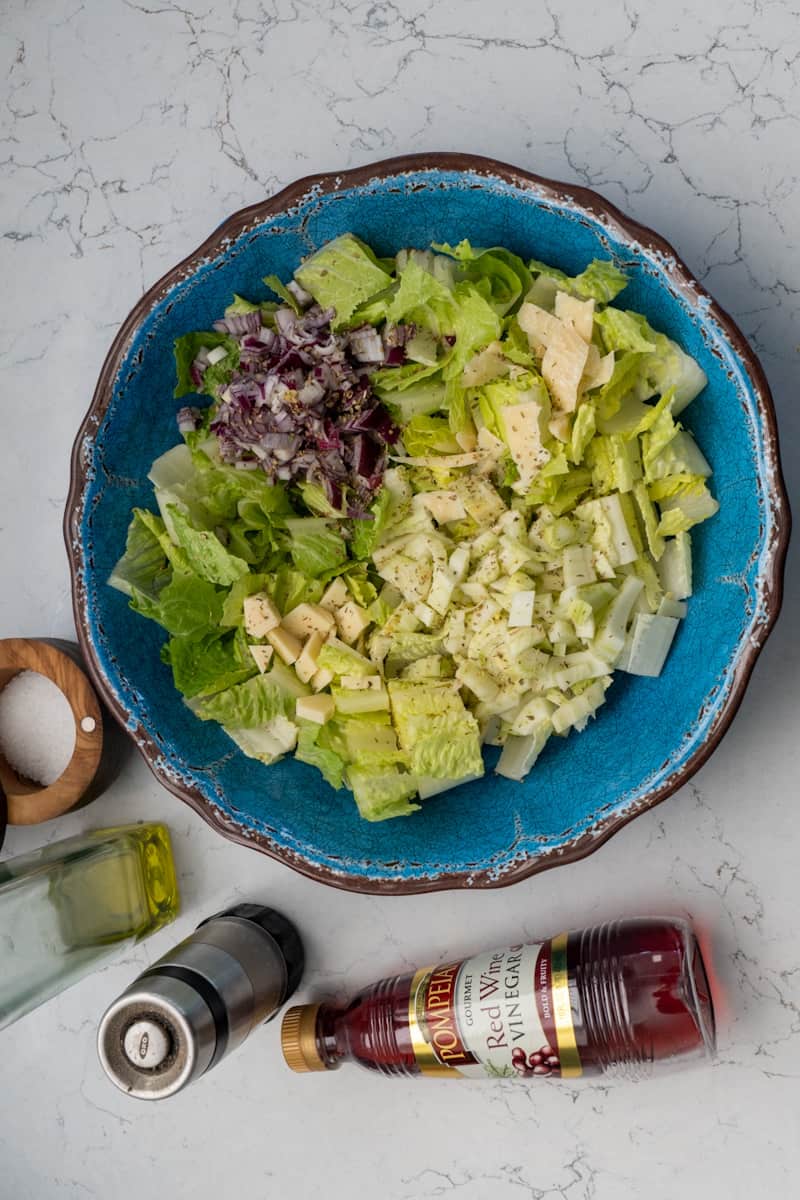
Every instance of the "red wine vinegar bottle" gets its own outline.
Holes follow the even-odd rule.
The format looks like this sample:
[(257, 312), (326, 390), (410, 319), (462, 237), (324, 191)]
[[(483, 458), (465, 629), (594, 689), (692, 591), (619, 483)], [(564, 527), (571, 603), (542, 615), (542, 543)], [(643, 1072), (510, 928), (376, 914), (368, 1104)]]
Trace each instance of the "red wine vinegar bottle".
[(380, 981), (360, 992), (346, 1007), (316, 1004), (289, 1008), (282, 1023), (282, 1048), (287, 1064), (297, 1072), (333, 1069), (349, 1060), (386, 1075), (408, 1075), (576, 1078), (585, 1074), (611, 1073), (643, 1078), (659, 1063), (702, 1058), (713, 1053), (715, 1041), (712, 997), (697, 940), (686, 921), (668, 918), (643, 918), (617, 921), (558, 936), (538, 945), (519, 945)]

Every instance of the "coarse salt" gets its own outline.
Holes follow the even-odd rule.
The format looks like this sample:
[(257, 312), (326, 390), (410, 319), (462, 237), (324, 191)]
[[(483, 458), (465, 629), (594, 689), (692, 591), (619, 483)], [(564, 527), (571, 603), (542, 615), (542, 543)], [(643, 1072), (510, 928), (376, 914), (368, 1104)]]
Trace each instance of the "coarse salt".
[(47, 786), (55, 782), (65, 770), (73, 754), (75, 742), (75, 722), (69, 702), (55, 683), (37, 671), (25, 670), (15, 675), (0, 692), (0, 751), (14, 771), (32, 781)]

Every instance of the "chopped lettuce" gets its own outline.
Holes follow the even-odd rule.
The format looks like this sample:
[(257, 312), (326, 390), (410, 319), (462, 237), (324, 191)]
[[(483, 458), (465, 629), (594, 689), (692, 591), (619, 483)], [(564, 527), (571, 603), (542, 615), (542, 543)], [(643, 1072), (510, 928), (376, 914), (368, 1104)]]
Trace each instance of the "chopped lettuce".
[(224, 586), (232, 584), (239, 578), (249, 572), (248, 564), (242, 559), (228, 552), (213, 531), (194, 529), (186, 517), (176, 506), (169, 506), (169, 511), (173, 536), (186, 555), (189, 566), (197, 575), (211, 583)]
[(340, 789), (343, 785), (346, 762), (328, 743), (326, 736), (326, 728), (309, 721), (299, 721), (298, 726), (297, 746), (295, 755), (298, 760), (315, 767), (321, 772), (326, 782), (334, 789)]
[(295, 272), (295, 277), (302, 287), (311, 294), (323, 309), (333, 308), (336, 314), (335, 327), (340, 326), (351, 317), (356, 307), (390, 285), (391, 277), (378, 263), (372, 251), (353, 234), (344, 234), (328, 243), (305, 260)]
[(351, 766), (347, 770), (347, 781), (352, 790), (361, 816), (368, 821), (377, 821), (411, 814), (420, 807), (411, 800), (417, 795), (417, 785), (414, 776), (402, 771), (396, 767), (388, 766), (380, 770)]
[(339, 531), (323, 518), (311, 517), (287, 518), (285, 525), (290, 541), (290, 553), (293, 562), (298, 571), (313, 579), (330, 574), (347, 561), (348, 557), (346, 545)]
[(163, 521), (144, 510), (134, 509), (133, 516), (128, 530), (125, 553), (115, 566), (108, 580), (109, 584), (130, 597), (134, 590), (154, 601), (171, 579), (171, 566), (160, 537), (166, 535)]
[(204, 720), (214, 719), (224, 725), (250, 729), (259, 727), (278, 715), (289, 716), (293, 709), (290, 695), (269, 675), (260, 675), (245, 682), (226, 689), (204, 700), (197, 710), (199, 716)]
[(221, 638), (214, 633), (203, 639), (195, 640), (181, 636), (173, 636), (162, 650), (162, 659), (171, 666), (175, 687), (187, 698), (208, 696), (225, 690), (248, 679), (258, 672), (253, 658), (248, 654), (249, 662), (241, 663), (233, 635)]

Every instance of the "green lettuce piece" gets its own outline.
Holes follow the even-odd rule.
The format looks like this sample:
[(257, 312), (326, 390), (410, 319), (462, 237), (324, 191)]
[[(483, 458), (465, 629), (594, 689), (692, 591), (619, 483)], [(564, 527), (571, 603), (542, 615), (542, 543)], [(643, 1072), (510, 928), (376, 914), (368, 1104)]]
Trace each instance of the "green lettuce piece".
[(343, 511), (334, 507), (330, 502), (324, 489), (321, 485), (308, 481), (298, 481), (295, 485), (299, 492), (304, 505), (315, 515), (332, 518), (341, 518), (345, 515)]
[(568, 453), (571, 462), (576, 465), (582, 461), (587, 448), (595, 434), (596, 428), (596, 412), (594, 404), (588, 400), (584, 400), (579, 406), (574, 419)]
[(377, 292), (366, 301), (358, 305), (349, 318), (336, 327), (342, 331), (359, 327), (365, 324), (376, 326), (386, 320), (388, 311), (399, 285), (394, 281), (391, 285)]
[(192, 452), (193, 475), (190, 482), (191, 490), (195, 499), (205, 507), (210, 519), (218, 523), (234, 521), (239, 513), (239, 505), (244, 499), (254, 503), (265, 516), (276, 519), (283, 515), (291, 515), (292, 509), (286, 490), (282, 486), (270, 484), (265, 475), (258, 471), (243, 471), (212, 458), (202, 450)]
[(148, 478), (157, 490), (164, 490), (174, 492), (183, 498), (192, 488), (194, 472), (193, 456), (188, 446), (180, 443), (172, 447), (153, 462), (148, 473)]
[(408, 454), (412, 456), (431, 454), (452, 454), (461, 452), (461, 447), (451, 433), (448, 421), (442, 418), (421, 415), (413, 416), (402, 432), (402, 440)]
[(223, 595), (214, 585), (194, 575), (175, 571), (171, 580), (154, 599), (133, 585), (132, 590), (131, 608), (163, 626), (170, 634), (196, 640), (218, 633), (222, 611)]
[(325, 586), (323, 580), (310, 578), (291, 566), (283, 565), (269, 575), (269, 581), (266, 589), (279, 610), (283, 615), (301, 603), (317, 603), (322, 596)]
[(665, 546), (664, 539), (658, 531), (659, 517), (648, 493), (646, 485), (641, 479), (633, 484), (633, 493), (645, 532), (648, 548), (654, 560), (658, 562), (663, 555)]
[[(566, 291), (581, 299), (594, 299), (600, 303), (606, 303), (614, 299), (627, 285), (627, 276), (609, 260), (593, 260), (579, 275), (571, 277), (557, 268), (536, 260), (531, 260), (528, 267), (537, 277), (537, 284), (540, 278), (552, 285), (551, 291), (554, 296), (556, 288)], [(545, 303), (541, 307), (552, 308), (552, 297), (549, 304)], [(547, 299), (547, 294), (540, 292), (542, 298)], [(535, 303), (541, 304), (541, 299), (534, 299)]]
[(406, 632), (399, 632), (393, 635), (392, 644), (385, 659), (384, 668), (387, 676), (391, 677), (397, 675), (413, 661), (441, 653), (443, 649), (443, 643), (441, 637), (435, 634), (430, 634)]
[(169, 511), (174, 532), (177, 542), (186, 555), (193, 572), (210, 583), (229, 587), (236, 579), (248, 573), (248, 563), (229, 553), (221, 543), (215, 533), (205, 530), (198, 530), (193, 528), (184, 514), (175, 506), (170, 506)]
[(408, 755), (399, 749), (396, 735), (391, 725), (379, 724), (372, 720), (364, 718), (369, 714), (349, 717), (340, 722), (347, 759), (356, 766), (371, 769), (377, 769), (389, 766), (407, 765)]
[(283, 714), (278, 714), (265, 724), (256, 728), (240, 726), (222, 725), (223, 730), (239, 747), (248, 756), (257, 759), (265, 764), (270, 765), (295, 748), (297, 737), (297, 725)]
[(507, 329), (502, 342), (503, 356), (511, 362), (528, 370), (537, 371), (536, 359), (531, 348), (527, 335), (519, 324), (515, 317), (506, 321)]
[(636, 392), (640, 399), (647, 399), (651, 396), (671, 391), (674, 397), (673, 414), (677, 416), (703, 389), (707, 382), (707, 377), (698, 363), (666, 335), (650, 330), (651, 335), (655, 343), (654, 351), (645, 361)]
[(508, 443), (508, 439), (504, 416), (504, 410), (509, 406), (536, 400), (540, 406), (546, 431), (546, 424), (550, 414), (550, 404), (549, 395), (544, 381), (536, 370), (521, 373), (516, 379), (506, 378), (497, 379), (482, 386), (477, 393), (480, 415), (487, 429), (497, 437)]
[(412, 770), (418, 774), (440, 779), (456, 779), (483, 774), (478, 723), (465, 707), (458, 692), (447, 683), (390, 680), (388, 684), (393, 718), (401, 748), (410, 754)]
[(626, 493), (631, 491), (635, 482), (642, 478), (642, 461), (638, 442), (625, 439), (622, 435), (597, 436), (591, 441), (587, 453), (587, 463), (591, 466), (593, 473), (593, 483), (596, 494), (604, 494), (616, 490)]
[(233, 636), (221, 638), (213, 634), (199, 642), (182, 637), (172, 637), (162, 650), (162, 659), (171, 666), (175, 687), (187, 698), (211, 695), (243, 682), (257, 673), (256, 666), (248, 650), (249, 664), (243, 665), (237, 654)]
[(370, 557), (381, 537), (388, 521), (393, 501), (389, 489), (383, 486), (370, 507), (369, 511), (371, 519), (361, 519), (353, 522), (353, 530), (350, 546), (350, 554), (355, 559), (366, 559)]
[(289, 716), (294, 707), (290, 696), (275, 681), (270, 674), (260, 675), (222, 691), (204, 700), (196, 711), (203, 720), (216, 720), (222, 724), (240, 728), (256, 728), (264, 725), (277, 715)]
[(592, 395), (595, 396), (598, 416), (603, 420), (610, 420), (619, 412), (626, 398), (634, 392), (637, 387), (644, 355), (632, 352), (626, 352), (615, 358), (614, 369), (611, 379)]
[(443, 375), (445, 379), (460, 375), (467, 363), (475, 353), (500, 337), (501, 325), (499, 316), (474, 285), (467, 282), (457, 283), (453, 291), (454, 310), (450, 322), (449, 332), (456, 338), (452, 356), (444, 368)]
[(321, 649), (317, 661), (319, 667), (329, 670), (336, 676), (349, 675), (366, 676), (375, 674), (375, 667), (372, 662), (346, 644), (335, 638), (329, 638)]
[(226, 307), (224, 315), (227, 317), (237, 315), (243, 315), (252, 312), (260, 311), (260, 305), (250, 301), (238, 294), (234, 293), (232, 302)]
[(679, 532), (676, 536), (665, 542), (664, 552), (658, 565), (659, 577), (664, 591), (670, 593), (678, 602), (691, 597), (693, 589), (692, 582), (692, 562), (691, 535), (687, 532)]
[(343, 575), (349, 590), (356, 603), (367, 609), (377, 598), (377, 589), (367, 576), (366, 566), (362, 564), (354, 564), (352, 570), (347, 570)]
[(416, 261), (412, 257), (399, 274), (399, 286), (387, 311), (387, 318), (394, 323), (412, 319), (439, 334), (438, 321), (438, 314), (447, 312), (452, 308), (453, 296), (450, 289)]
[(392, 278), (378, 263), (373, 252), (356, 237), (348, 233), (334, 239), (304, 261), (295, 272), (295, 277), (302, 287), (312, 295), (322, 308), (333, 308), (336, 314), (335, 327), (347, 321), (359, 305), (392, 284)]
[(287, 519), (285, 523), (289, 538), (289, 548), (292, 560), (296, 568), (308, 577), (315, 578), (330, 573), (347, 560), (347, 549), (340, 533), (324, 518), (306, 517)]
[(685, 490), (660, 502), (662, 516), (657, 531), (665, 538), (687, 531), (697, 524), (715, 515), (719, 509), (719, 505), (708, 490), (701, 476), (699, 482), (686, 486)]
[(645, 317), (637, 313), (609, 307), (595, 314), (595, 323), (601, 332), (606, 351), (632, 351), (638, 353), (649, 353), (656, 349), (654, 334)]
[(521, 258), (505, 248), (495, 247), (474, 250), (466, 238), (455, 247), (445, 244), (434, 244), (433, 249), (452, 256), (462, 264), (462, 277), (477, 285), (484, 281), (486, 285), (486, 299), (502, 317), (514, 309), (531, 288), (533, 280), (531, 273)]
[(652, 429), (662, 416), (666, 415), (668, 419), (662, 426), (658, 441), (666, 444), (670, 437), (663, 438), (667, 430), (672, 437), (678, 428), (672, 419), (672, 408), (674, 401), (674, 394), (670, 391), (664, 393), (655, 405), (644, 405), (644, 411), (637, 425), (624, 436), (629, 438), (646, 433)]
[(171, 565), (174, 571), (186, 574), (193, 574), (186, 552), (173, 541), (166, 527), (164, 520), (147, 510), (140, 510), (135, 510), (139, 515), (141, 520), (158, 540), (166, 557)]
[(609, 303), (627, 286), (628, 278), (612, 261), (594, 259), (584, 271), (572, 279), (572, 289), (583, 299), (594, 299), (599, 303)]
[(298, 735), (295, 756), (298, 760), (315, 767), (321, 772), (326, 782), (333, 788), (339, 790), (343, 785), (346, 762), (335, 750), (323, 744), (325, 728), (314, 723), (300, 720), (298, 724)]
[(675, 476), (709, 477), (711, 473), (711, 468), (691, 434), (678, 426), (670, 437), (666, 429), (661, 437), (666, 439), (660, 446), (656, 440), (656, 428), (642, 437), (643, 446), (647, 443), (645, 457), (647, 483), (653, 483)]
[(134, 509), (127, 535), (125, 552), (113, 569), (108, 581), (111, 586), (131, 597), (134, 589), (156, 601), (165, 586), (169, 583), (172, 575), (171, 565), (163, 547), (160, 535), (167, 536), (162, 520), (144, 510)]
[[(175, 340), (174, 351), (177, 380), (173, 395), (177, 399), (189, 394), (195, 394), (199, 391), (216, 398), (221, 387), (228, 382), (233, 372), (239, 363), (239, 345), (235, 338), (227, 334), (210, 331), (200, 331), (185, 334)], [(212, 349), (222, 345), (227, 351), (226, 357), (220, 362), (206, 368), (200, 388), (196, 386), (191, 377), (191, 367), (201, 348)]]
[(413, 776), (401, 771), (396, 767), (387, 767), (378, 772), (372, 769), (349, 766), (347, 773), (347, 781), (352, 790), (361, 816), (368, 821), (376, 821), (408, 815), (419, 809), (419, 805), (411, 802), (417, 791), (416, 781)]
[(473, 778), (482, 774), (484, 769), (480, 746), (480, 736), (477, 724), (474, 720), (466, 729), (438, 728), (425, 737), (420, 739), (411, 750), (411, 769), (415, 774), (436, 779), (448, 779), (457, 780), (469, 777)]
[[(424, 379), (418, 382), (414, 381), (407, 387), (386, 394), (382, 394), (383, 402), (399, 425), (404, 425), (417, 415), (429, 415), (443, 409), (446, 404), (446, 393), (445, 384), (440, 381), (431, 379)], [(380, 391), (373, 374), (372, 379), (374, 385)]]
[(274, 274), (270, 274), (263, 278), (264, 284), (298, 315), (303, 312), (296, 298), (282, 282), (278, 276)]

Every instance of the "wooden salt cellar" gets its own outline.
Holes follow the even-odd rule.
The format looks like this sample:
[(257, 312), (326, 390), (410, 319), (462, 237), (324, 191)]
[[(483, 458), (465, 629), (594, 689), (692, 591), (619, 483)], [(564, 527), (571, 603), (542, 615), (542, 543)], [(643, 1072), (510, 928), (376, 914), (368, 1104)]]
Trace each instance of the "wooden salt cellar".
[[(52, 785), (44, 786), (19, 777), (0, 753), (0, 790), (6, 793), (8, 823), (12, 825), (36, 824), (59, 816), (75, 806), (89, 790), (99, 766), (103, 748), (103, 722), (98, 699), (86, 675), (67, 654), (47, 642), (33, 639), (11, 638), (0, 640), (0, 691), (22, 670), (33, 670), (49, 678), (61, 691), (69, 703), (75, 722), (75, 744), (71, 759), (61, 776)], [(42, 728), (42, 737), (46, 739), (47, 729)]]

